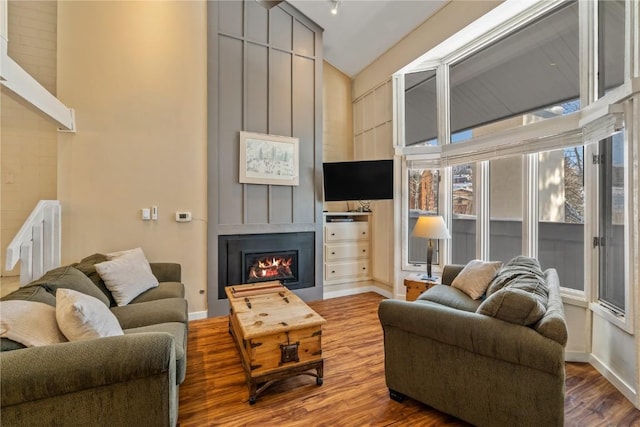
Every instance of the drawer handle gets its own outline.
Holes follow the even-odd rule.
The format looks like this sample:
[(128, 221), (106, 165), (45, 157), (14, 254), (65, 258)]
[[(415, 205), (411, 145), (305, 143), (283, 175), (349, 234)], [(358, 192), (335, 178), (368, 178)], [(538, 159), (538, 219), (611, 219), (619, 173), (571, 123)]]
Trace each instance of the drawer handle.
[(332, 270), (331, 273), (334, 274), (335, 272), (335, 270)]
[(366, 253), (366, 249), (363, 249), (362, 252), (365, 253)]
[(366, 271), (366, 267), (362, 267), (363, 272), (365, 269)]
[(335, 252), (331, 252), (332, 255), (335, 255)]
[(364, 231), (363, 230), (362, 235), (366, 235), (366, 232)]
[(331, 233), (331, 236), (335, 236), (335, 233)]

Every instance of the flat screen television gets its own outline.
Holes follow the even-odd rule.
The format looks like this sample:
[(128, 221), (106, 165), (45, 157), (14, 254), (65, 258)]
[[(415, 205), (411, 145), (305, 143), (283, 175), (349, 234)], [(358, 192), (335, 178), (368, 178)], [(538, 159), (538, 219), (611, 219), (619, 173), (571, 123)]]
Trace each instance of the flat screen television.
[(393, 199), (393, 160), (376, 160), (368, 161), (328, 162), (323, 164), (324, 201), (376, 200)]

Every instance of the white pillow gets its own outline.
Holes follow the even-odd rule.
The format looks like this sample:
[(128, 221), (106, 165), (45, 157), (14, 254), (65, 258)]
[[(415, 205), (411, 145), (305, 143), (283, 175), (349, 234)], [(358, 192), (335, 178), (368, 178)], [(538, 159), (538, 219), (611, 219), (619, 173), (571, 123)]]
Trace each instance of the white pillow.
[(135, 253), (142, 252), (142, 249), (138, 247), (133, 249), (119, 251), (108, 253), (105, 255), (107, 259), (108, 260), (112, 260), (117, 258)]
[(56, 301), (55, 316), (57, 320), (58, 326), (68, 340), (73, 341), (110, 336), (123, 335), (123, 332), (114, 314), (101, 301), (94, 297), (70, 289), (62, 288), (58, 288), (56, 292)]
[(137, 248), (132, 250), (113, 253), (106, 255), (112, 259), (95, 265), (96, 270), (113, 296), (118, 306), (122, 306), (127, 304), (136, 297), (147, 290), (158, 286), (158, 281), (152, 273), (150, 266), (141, 248)]
[(502, 266), (502, 262), (498, 261), (494, 262), (487, 262), (480, 260), (472, 260), (467, 263), (463, 269), (454, 279), (451, 286), (461, 290), (474, 300), (478, 299), (484, 295), (490, 283)]
[(22, 300), (9, 300), (0, 302), (0, 337), (4, 337), (20, 343), (28, 347), (48, 345), (57, 343), (66, 342), (67, 340), (58, 327), (56, 320), (55, 308), (47, 304), (39, 302)]

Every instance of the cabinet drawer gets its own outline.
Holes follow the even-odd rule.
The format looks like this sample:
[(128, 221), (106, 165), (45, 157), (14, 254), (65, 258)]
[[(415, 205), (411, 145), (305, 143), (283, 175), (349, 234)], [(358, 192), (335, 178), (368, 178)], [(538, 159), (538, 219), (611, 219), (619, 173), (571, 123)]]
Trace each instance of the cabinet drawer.
[(361, 241), (359, 242), (340, 244), (329, 244), (325, 246), (325, 261), (333, 261), (346, 259), (365, 258), (369, 256), (369, 241)]
[(369, 226), (368, 222), (354, 222), (350, 223), (333, 223), (325, 225), (325, 242), (331, 242), (345, 240), (365, 240), (369, 238)]
[(367, 276), (369, 273), (368, 260), (357, 260), (359, 261), (325, 264), (325, 280), (329, 280), (348, 277)]

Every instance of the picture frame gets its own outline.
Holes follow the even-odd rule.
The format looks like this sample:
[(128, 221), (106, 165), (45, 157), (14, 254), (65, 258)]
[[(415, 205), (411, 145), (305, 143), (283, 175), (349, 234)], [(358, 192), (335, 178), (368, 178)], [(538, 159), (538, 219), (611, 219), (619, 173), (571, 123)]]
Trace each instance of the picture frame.
[(272, 135), (240, 131), (239, 183), (294, 186), (299, 185), (299, 139), (294, 137)]

